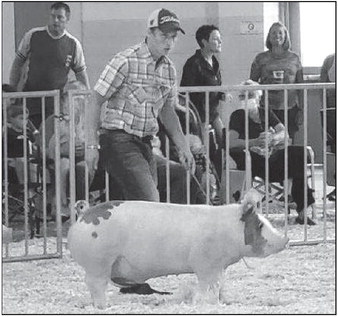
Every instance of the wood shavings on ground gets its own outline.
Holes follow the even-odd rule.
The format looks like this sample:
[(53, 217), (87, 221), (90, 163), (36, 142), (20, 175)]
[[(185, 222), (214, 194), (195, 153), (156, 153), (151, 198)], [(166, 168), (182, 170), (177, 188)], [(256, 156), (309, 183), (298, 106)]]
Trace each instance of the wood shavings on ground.
[[(102, 311), (94, 308), (91, 304), (90, 295), (84, 281), (84, 270), (73, 261), (68, 250), (64, 250), (63, 259), (56, 259), (11, 263), (3, 263), (3, 273), (2, 280), (3, 286), (2, 313), (7, 314), (187, 314), (335, 314), (335, 245), (331, 243), (309, 246), (299, 246), (290, 248), (280, 253), (264, 259), (245, 258), (252, 269), (248, 268), (242, 260), (228, 268), (222, 277), (226, 282), (226, 300), (224, 304), (214, 305), (204, 303), (192, 304), (192, 295), (197, 283), (195, 275), (190, 274), (184, 275), (163, 277), (149, 280), (149, 284), (156, 289), (174, 293), (170, 295), (144, 295), (120, 294), (117, 288), (110, 284), (107, 295), (108, 308)], [(31, 242), (31, 248), (38, 248), (41, 244), (38, 239), (34, 239), (35, 243)]]

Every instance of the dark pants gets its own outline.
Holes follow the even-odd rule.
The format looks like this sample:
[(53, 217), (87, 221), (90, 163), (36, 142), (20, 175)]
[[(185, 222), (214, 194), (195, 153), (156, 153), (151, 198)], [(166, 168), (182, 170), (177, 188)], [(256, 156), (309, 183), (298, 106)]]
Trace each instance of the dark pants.
[[(292, 185), (291, 194), (297, 206), (297, 212), (301, 211), (304, 207), (304, 148), (301, 146), (288, 146), (288, 178), (292, 180)], [(285, 166), (284, 161), (284, 150), (279, 150), (272, 155), (269, 159), (269, 178), (270, 182), (282, 182), (284, 179), (284, 170)], [(265, 157), (250, 151), (251, 155), (252, 173), (253, 177), (257, 176), (261, 178), (265, 179)], [(245, 153), (242, 151), (231, 151), (231, 156), (235, 161), (239, 170), (245, 170)], [(307, 193), (307, 206), (308, 206), (314, 203), (313, 192), (306, 183)]]
[[(300, 109), (296, 106), (288, 110), (288, 131), (289, 137), (293, 140), (295, 136), (295, 133), (299, 130), (298, 121), (298, 117)], [(272, 110), (274, 113), (283, 124), (285, 125), (284, 114), (284, 110), (276, 110), (272, 109)]]
[[(186, 204), (187, 200), (186, 193), (186, 171), (184, 167), (179, 163), (173, 161), (169, 161), (170, 173), (170, 203)], [(158, 181), (158, 188), (160, 196), (160, 201), (165, 202), (167, 201), (167, 188), (166, 183), (167, 179), (166, 172), (166, 158), (156, 155), (155, 155), (157, 165)]]
[(122, 130), (104, 130), (100, 137), (101, 153), (101, 161), (104, 168), (119, 186), (125, 200), (159, 201), (159, 194), (157, 188), (157, 179), (156, 162), (153, 155), (151, 143), (149, 138), (142, 139), (136, 136), (129, 134)]

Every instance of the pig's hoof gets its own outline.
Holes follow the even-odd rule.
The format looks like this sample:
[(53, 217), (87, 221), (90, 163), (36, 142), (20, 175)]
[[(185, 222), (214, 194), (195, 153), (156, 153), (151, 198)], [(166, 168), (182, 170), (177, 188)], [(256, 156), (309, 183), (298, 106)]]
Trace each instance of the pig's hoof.
[(133, 286), (129, 287), (121, 288), (120, 291), (121, 293), (126, 294), (133, 294), (146, 295), (153, 294), (170, 295), (173, 293), (167, 292), (163, 292), (152, 289), (149, 284), (145, 283), (141, 284), (137, 284)]

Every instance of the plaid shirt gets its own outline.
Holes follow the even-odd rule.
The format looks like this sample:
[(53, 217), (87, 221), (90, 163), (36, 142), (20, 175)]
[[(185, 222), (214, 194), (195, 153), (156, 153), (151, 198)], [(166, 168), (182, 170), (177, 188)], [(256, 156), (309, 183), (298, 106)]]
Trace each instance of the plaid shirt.
[(158, 131), (158, 115), (164, 105), (174, 106), (177, 99), (176, 72), (173, 63), (166, 57), (162, 57), (158, 62), (154, 61), (146, 43), (143, 42), (115, 55), (105, 68), (94, 88), (97, 93), (108, 99), (101, 111), (101, 127), (107, 129), (122, 129), (128, 133), (141, 137), (150, 136), (154, 136)]

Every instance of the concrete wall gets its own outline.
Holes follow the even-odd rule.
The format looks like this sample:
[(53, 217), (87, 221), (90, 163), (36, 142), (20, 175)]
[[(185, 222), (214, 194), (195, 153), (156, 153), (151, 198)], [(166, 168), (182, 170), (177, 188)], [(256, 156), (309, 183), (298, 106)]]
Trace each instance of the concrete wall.
[(179, 17), (186, 34), (180, 35), (174, 51), (170, 55), (176, 66), (178, 74), (178, 80), (180, 81), (183, 66), (188, 57), (192, 55), (198, 47), (195, 37), (195, 32), (200, 25), (210, 23), (218, 25), (223, 36), (223, 51), (218, 57), (220, 61), (224, 84), (236, 84), (248, 77), (250, 64), (255, 54), (264, 49), (263, 32), (263, 27), (253, 34), (241, 34), (242, 23), (248, 21), (263, 22), (263, 3), (209, 2), (162, 2), (102, 3), (84, 2), (82, 6), (83, 30), (83, 41), (91, 84), (96, 82), (105, 65), (114, 54), (143, 40), (146, 34), (146, 20), (150, 13), (157, 8), (164, 7), (174, 11)]
[(15, 51), (14, 18), (14, 4), (10, 2), (3, 2), (2, 5), (2, 83), (9, 83), (9, 74)]
[[(279, 2), (135, 2), (68, 2), (71, 9), (71, 19), (67, 29), (81, 41), (83, 46), (91, 85), (95, 84), (104, 67), (114, 54), (143, 40), (146, 34), (146, 20), (150, 13), (157, 8), (165, 7), (175, 12), (179, 17), (186, 35), (180, 35), (176, 46), (170, 57), (175, 63), (178, 73), (178, 80), (180, 81), (183, 66), (188, 57), (192, 55), (198, 47), (195, 38), (195, 32), (200, 25), (213, 23), (219, 26), (223, 39), (222, 51), (218, 56), (221, 66), (223, 81), (224, 85), (235, 85), (248, 78), (252, 60), (257, 53), (263, 51), (265, 38), (271, 23), (277, 20)], [(46, 24), (50, 2), (6, 2), (2, 2), (2, 82), (9, 82), (9, 72), (15, 50), (15, 43), (19, 42), (23, 34), (31, 28)], [(317, 93), (310, 93), (309, 98), (309, 143), (314, 147), (316, 154), (316, 161), (321, 162), (321, 139), (319, 113), (321, 103)], [(299, 133), (297, 140), (301, 142), (302, 137)]]

